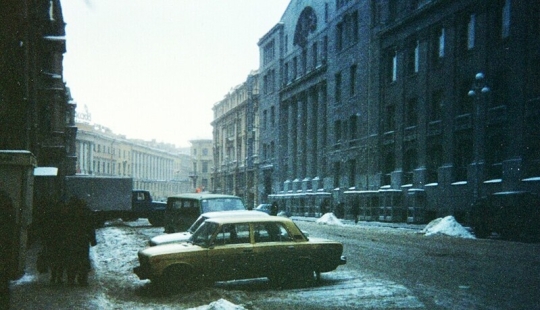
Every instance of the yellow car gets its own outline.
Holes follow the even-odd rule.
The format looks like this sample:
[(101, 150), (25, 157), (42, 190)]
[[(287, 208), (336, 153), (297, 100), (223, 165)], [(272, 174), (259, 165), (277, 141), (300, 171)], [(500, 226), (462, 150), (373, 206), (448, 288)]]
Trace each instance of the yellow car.
[(267, 277), (277, 286), (284, 286), (291, 282), (303, 281), (305, 285), (312, 285), (320, 276), (320, 272), (329, 272), (346, 263), (346, 259), (343, 255), (343, 243), (317, 238), (307, 238), (291, 219), (280, 217), (254, 217), (237, 218), (221, 217), (207, 219), (195, 232), (187, 242), (149, 247), (138, 252), (140, 266), (133, 269), (141, 280), (148, 279), (165, 288), (191, 288), (212, 283), (216, 281)]

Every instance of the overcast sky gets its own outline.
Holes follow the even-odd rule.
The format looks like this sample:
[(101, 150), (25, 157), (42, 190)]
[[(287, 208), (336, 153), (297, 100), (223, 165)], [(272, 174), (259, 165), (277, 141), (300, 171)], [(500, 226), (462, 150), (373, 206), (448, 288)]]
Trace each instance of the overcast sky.
[(258, 40), (278, 23), (290, 0), (61, 0), (66, 25), (67, 51), (64, 57), (64, 78), (78, 107), (76, 112), (83, 112), (86, 105), (91, 114), (93, 122), (111, 128), (115, 133), (124, 134), (128, 137), (172, 143), (178, 146), (189, 146), (191, 139), (212, 138), (212, 106), (219, 101), (235, 86), (245, 81), (251, 70), (259, 68)]

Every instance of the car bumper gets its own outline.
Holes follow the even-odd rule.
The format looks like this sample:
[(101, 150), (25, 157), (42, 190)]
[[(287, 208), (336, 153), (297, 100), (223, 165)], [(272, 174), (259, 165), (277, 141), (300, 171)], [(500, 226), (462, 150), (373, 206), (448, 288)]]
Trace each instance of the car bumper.
[(133, 271), (139, 278), (141, 280), (149, 279), (149, 275), (148, 271), (140, 266), (138, 266), (134, 268)]

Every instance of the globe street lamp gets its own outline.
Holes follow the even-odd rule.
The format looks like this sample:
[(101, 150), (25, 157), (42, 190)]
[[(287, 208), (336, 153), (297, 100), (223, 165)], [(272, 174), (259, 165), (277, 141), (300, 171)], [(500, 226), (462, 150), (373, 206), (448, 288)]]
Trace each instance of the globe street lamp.
[(485, 81), (484, 73), (480, 72), (475, 75), (475, 79), (471, 89), (468, 93), (468, 96), (475, 99), (474, 140), (474, 162), (475, 176), (473, 194), (475, 202), (478, 200), (480, 189), (480, 170), (484, 163), (485, 146), (484, 145), (485, 129), (486, 107), (482, 100), (484, 96), (490, 92), (490, 90)]

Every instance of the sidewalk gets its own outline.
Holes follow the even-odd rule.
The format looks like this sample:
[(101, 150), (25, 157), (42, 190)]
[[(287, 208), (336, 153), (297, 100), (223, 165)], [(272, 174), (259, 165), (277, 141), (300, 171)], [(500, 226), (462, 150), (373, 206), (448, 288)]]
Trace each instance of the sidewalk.
[[(379, 227), (400, 229), (404, 229), (416, 231), (419, 231), (425, 228), (427, 224), (413, 224), (397, 222), (389, 222), (367, 221), (359, 221), (355, 225), (354, 220), (344, 219), (339, 219), (343, 224), (347, 226), (366, 227)], [(315, 217), (291, 216), (290, 218), (295, 221), (299, 221), (314, 222), (320, 218)]]

